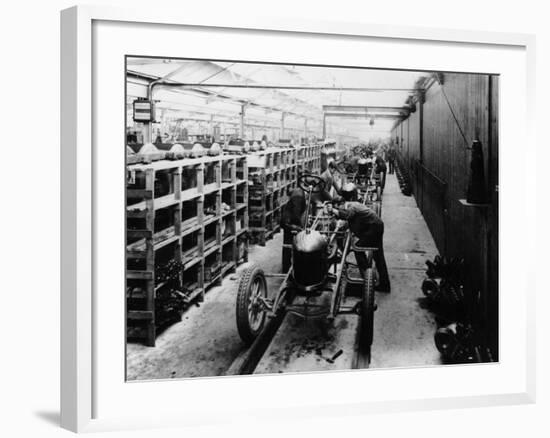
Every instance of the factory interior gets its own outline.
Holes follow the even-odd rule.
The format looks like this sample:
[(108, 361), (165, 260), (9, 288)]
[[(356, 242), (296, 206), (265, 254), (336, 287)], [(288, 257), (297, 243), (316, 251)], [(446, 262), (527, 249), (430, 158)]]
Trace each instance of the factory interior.
[(499, 361), (498, 278), (498, 74), (389, 70), (360, 67), (298, 65), (128, 56), (126, 62), (126, 377), (128, 381), (197, 377), (413, 367), (494, 362)]

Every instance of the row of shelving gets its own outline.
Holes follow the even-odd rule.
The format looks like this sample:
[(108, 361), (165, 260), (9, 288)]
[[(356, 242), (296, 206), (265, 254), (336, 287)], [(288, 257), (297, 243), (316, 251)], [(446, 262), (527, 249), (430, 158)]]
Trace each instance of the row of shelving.
[(248, 175), (247, 158), (242, 156), (219, 156), (131, 165), (127, 167), (127, 251), (127, 333), (129, 338), (141, 339), (148, 345), (154, 345), (157, 329), (161, 328), (167, 317), (163, 316), (163, 300), (174, 318), (194, 299), (202, 300), (208, 287), (218, 283), (226, 273), (234, 271), (237, 265), (247, 260), (248, 248)]
[(319, 174), (321, 161), (321, 146), (317, 145), (295, 147), (271, 148), (249, 154), (247, 159), (249, 184), (249, 209), (250, 219), (249, 228), (251, 242), (263, 245), (280, 230), (281, 211), (288, 200), (290, 194), (297, 186), (297, 180), (299, 173), (308, 172)]
[(307, 172), (317, 174), (321, 173), (321, 154), (324, 148), (324, 146), (320, 144), (313, 144), (311, 145), (301, 146), (296, 149), (297, 155), (296, 159), (300, 170), (302, 173)]

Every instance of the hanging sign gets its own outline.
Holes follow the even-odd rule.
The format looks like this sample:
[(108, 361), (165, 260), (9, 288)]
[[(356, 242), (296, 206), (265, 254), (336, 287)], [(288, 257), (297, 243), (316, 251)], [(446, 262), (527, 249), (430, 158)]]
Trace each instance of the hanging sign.
[(133, 120), (136, 122), (155, 122), (155, 111), (154, 102), (146, 99), (138, 99), (133, 102)]

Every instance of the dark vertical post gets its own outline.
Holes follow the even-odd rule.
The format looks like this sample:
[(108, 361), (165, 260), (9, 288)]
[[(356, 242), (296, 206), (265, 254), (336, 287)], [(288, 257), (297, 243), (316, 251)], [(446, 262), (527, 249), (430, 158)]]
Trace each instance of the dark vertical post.
[(156, 331), (155, 322), (155, 268), (154, 241), (153, 237), (154, 233), (155, 217), (154, 201), (155, 195), (155, 171), (152, 169), (147, 169), (145, 175), (145, 189), (151, 192), (151, 197), (145, 201), (146, 205), (146, 229), (151, 232), (151, 237), (146, 239), (146, 268), (152, 277), (147, 280), (146, 297), (146, 309), (151, 312), (151, 318), (147, 321), (146, 336), (146, 346), (155, 346)]
[(424, 163), (424, 138), (423, 134), (424, 122), (424, 113), (425, 91), (420, 91), (418, 97), (419, 125), (419, 161), (422, 166), (419, 168), (418, 177), (417, 188), (419, 185), (420, 190), (417, 189), (417, 202), (423, 214), (424, 214), (424, 207), (423, 203), (424, 193), (424, 173), (422, 167)]
[(246, 104), (242, 104), (241, 107), (240, 120), (240, 124), (239, 128), (240, 130), (239, 134), (241, 139), (244, 139), (245, 119)]

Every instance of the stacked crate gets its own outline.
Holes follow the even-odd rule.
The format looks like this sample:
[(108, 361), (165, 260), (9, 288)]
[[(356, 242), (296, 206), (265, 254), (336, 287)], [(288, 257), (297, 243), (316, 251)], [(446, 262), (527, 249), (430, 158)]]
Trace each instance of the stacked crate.
[[(170, 161), (165, 160), (146, 164), (127, 165), (127, 277), (127, 337), (143, 339), (147, 345), (154, 346), (157, 328), (162, 324), (155, 314), (155, 301), (159, 295), (167, 297), (166, 287), (170, 287), (172, 296), (187, 304), (196, 299), (202, 300), (208, 287), (218, 283), (225, 274), (234, 270), (238, 264), (247, 260), (248, 244), (248, 170), (245, 156), (218, 156)], [(164, 279), (166, 266), (176, 266), (177, 281)]]

